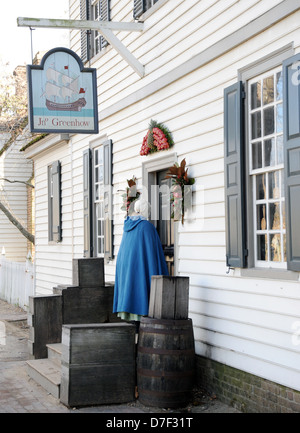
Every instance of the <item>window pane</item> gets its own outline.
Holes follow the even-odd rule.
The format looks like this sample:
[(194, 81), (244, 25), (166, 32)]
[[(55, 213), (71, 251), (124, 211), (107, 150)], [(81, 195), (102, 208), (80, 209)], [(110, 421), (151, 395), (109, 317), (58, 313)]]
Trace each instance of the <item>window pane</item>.
[(272, 230), (279, 230), (281, 229), (280, 218), (280, 203), (278, 202), (274, 203), (270, 203), (269, 208), (269, 229)]
[(102, 238), (98, 238), (98, 254), (103, 254), (104, 252), (104, 239)]
[(280, 262), (282, 254), (281, 253), (281, 235), (279, 234), (273, 234), (275, 235), (270, 235), (270, 259), (271, 261)]
[(283, 145), (283, 136), (279, 136), (278, 138), (277, 136), (277, 164), (283, 164), (284, 160)]
[(276, 156), (275, 149), (275, 139), (269, 139), (271, 140), (267, 140), (264, 142), (265, 150), (265, 167), (274, 166), (276, 162), (275, 159), (275, 154)]
[(249, 128), (249, 158), (251, 163), (250, 174), (254, 190), (253, 199), (254, 220), (253, 225), (256, 248), (255, 255), (255, 263), (259, 266), (271, 266), (272, 261), (277, 268), (280, 261), (284, 267), (285, 253), (285, 223), (284, 177), (282, 171), (284, 162), (283, 133), (283, 80), (282, 71), (279, 67), (265, 75), (252, 80), (248, 83), (249, 106), (248, 120)]
[(102, 221), (100, 220), (98, 220), (98, 236), (99, 236), (103, 235), (102, 228)]
[(262, 167), (262, 142), (252, 143), (252, 163), (253, 169), (257, 169)]
[(268, 77), (263, 80), (263, 105), (265, 105), (274, 102), (274, 79), (273, 75), (269, 77)]
[(97, 55), (100, 51), (100, 39), (98, 36), (97, 39), (95, 41), (95, 49)]
[(268, 248), (267, 235), (260, 235), (258, 236), (257, 237), (257, 256), (258, 260), (260, 260), (264, 261), (268, 260)]
[(276, 110), (276, 132), (279, 133), (283, 132), (283, 104), (278, 104)]
[(285, 208), (285, 204), (283, 201), (282, 206), (282, 227), (284, 231), (286, 228), (286, 223)]
[(262, 200), (266, 199), (266, 176), (267, 175), (264, 174), (256, 176), (256, 200)]
[(266, 222), (266, 206), (265, 204), (261, 204), (257, 206), (257, 230), (265, 230), (267, 229)]
[(98, 201), (99, 199), (99, 185), (97, 184), (95, 184), (95, 201)]
[(261, 85), (259, 81), (258, 83), (251, 84), (251, 109), (255, 109), (260, 107), (261, 105)]
[(252, 139), (260, 138), (261, 136), (261, 112), (256, 112), (258, 113), (253, 113), (251, 117), (252, 123)]
[(280, 197), (280, 178), (278, 170), (277, 172), (275, 172), (269, 173), (269, 198), (272, 199), (279, 199)]
[(99, 164), (103, 164), (103, 149), (102, 146), (99, 150)]
[(99, 169), (99, 182), (103, 182), (103, 166), (99, 166), (98, 171)]
[(283, 98), (283, 85), (282, 76), (282, 72), (278, 72), (276, 75), (276, 99), (278, 100), (282, 100)]
[(267, 135), (273, 134), (275, 129), (274, 126), (274, 121), (275, 123), (274, 116), (274, 107), (269, 107), (264, 110), (264, 133), (265, 137)]

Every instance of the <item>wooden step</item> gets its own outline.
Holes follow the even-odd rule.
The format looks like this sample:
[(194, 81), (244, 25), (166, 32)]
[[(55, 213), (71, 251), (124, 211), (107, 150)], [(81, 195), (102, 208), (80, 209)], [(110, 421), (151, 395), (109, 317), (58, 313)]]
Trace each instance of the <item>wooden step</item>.
[(60, 395), (61, 372), (61, 368), (56, 361), (49, 359), (38, 359), (34, 360), (28, 360), (27, 363), (28, 373), (31, 378), (56, 398), (59, 399)]
[(62, 343), (55, 343), (51, 344), (47, 344), (48, 358), (49, 359), (54, 362), (56, 362), (60, 367), (61, 363), (62, 347)]

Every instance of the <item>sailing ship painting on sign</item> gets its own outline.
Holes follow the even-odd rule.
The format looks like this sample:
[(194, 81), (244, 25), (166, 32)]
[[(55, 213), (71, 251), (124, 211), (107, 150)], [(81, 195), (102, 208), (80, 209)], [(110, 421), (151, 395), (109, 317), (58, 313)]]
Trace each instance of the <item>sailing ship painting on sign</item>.
[[(80, 111), (86, 104), (86, 99), (83, 97), (86, 91), (82, 88), (79, 88), (79, 77), (72, 78), (65, 73), (57, 71), (49, 66), (46, 72), (47, 81), (45, 86), (46, 100), (46, 105), (48, 109), (53, 111), (57, 110), (62, 111)], [(64, 65), (64, 70), (65, 72), (69, 71), (69, 67)], [(62, 100), (65, 102), (57, 102)]]
[(58, 48), (50, 51), (44, 56), (39, 66), (30, 64), (27, 68), (28, 72), (29, 92), (29, 108), (30, 128), (32, 132), (73, 133), (98, 133), (98, 110), (97, 99), (96, 70), (91, 68), (84, 68), (82, 62), (76, 53), (64, 48)]

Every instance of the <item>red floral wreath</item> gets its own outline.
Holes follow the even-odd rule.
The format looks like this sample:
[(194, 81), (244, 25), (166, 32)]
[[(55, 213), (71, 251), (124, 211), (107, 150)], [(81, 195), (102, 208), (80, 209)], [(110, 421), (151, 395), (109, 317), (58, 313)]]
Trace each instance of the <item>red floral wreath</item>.
[(164, 124), (159, 123), (154, 120), (151, 120), (147, 133), (143, 139), (143, 142), (141, 147), (140, 154), (142, 156), (162, 150), (168, 149), (174, 144), (171, 132), (168, 129)]

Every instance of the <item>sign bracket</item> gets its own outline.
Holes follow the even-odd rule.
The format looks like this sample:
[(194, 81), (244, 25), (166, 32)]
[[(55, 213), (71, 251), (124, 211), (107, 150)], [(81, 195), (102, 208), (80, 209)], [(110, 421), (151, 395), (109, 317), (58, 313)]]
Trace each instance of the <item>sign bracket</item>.
[(75, 30), (96, 30), (103, 36), (134, 70), (141, 78), (145, 75), (145, 68), (119, 39), (114, 35), (113, 31), (131, 31), (142, 32), (144, 29), (144, 24), (139, 22), (124, 22), (102, 21), (83, 20), (53, 19), (39, 18), (17, 17), (17, 23), (19, 27), (42, 28), (62, 28)]

